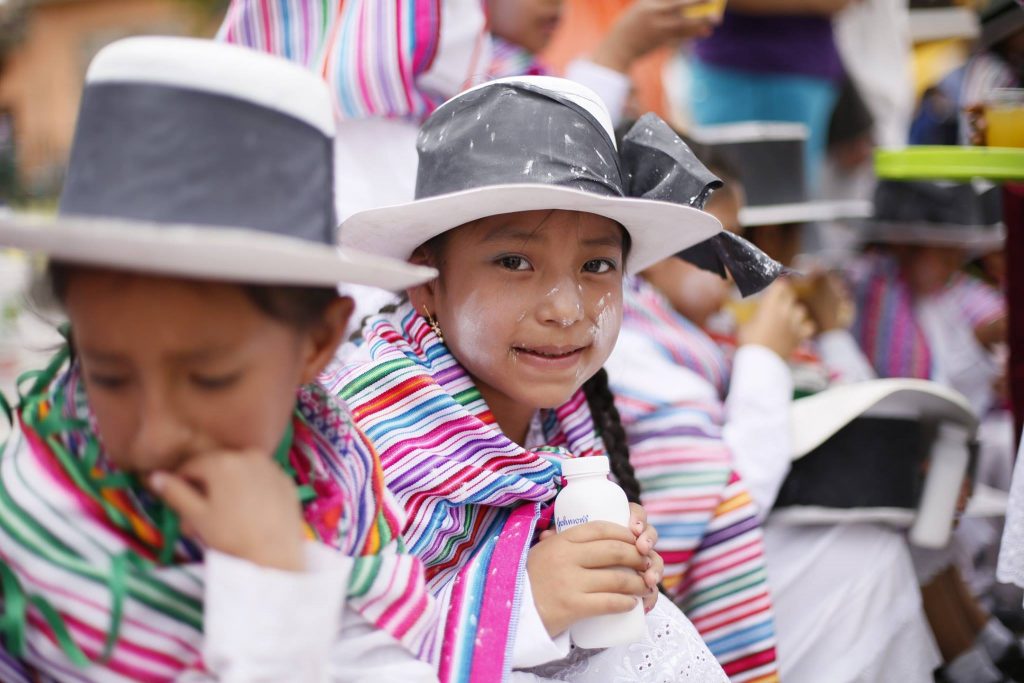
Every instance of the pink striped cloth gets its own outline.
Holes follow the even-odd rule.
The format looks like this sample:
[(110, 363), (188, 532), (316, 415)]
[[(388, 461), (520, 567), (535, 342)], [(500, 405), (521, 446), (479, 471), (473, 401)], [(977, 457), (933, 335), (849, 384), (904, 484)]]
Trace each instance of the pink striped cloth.
[(563, 407), (541, 413), (546, 446), (527, 451), (504, 435), (471, 378), (423, 318), (406, 303), (395, 312), (369, 318), (359, 348), (321, 376), (320, 382), (350, 405), (354, 419), (380, 452), (387, 486), (404, 506), (408, 521), (403, 534), (410, 550), (427, 566), (428, 586), (447, 616), (443, 648), (436, 654), (442, 681), (465, 680), (482, 683), (497, 683), (509, 676), (514, 631), (527, 557), (536, 525), (546, 525), (560, 481), (562, 459), (605, 454), (582, 390), (577, 392)]
[(1007, 315), (1007, 307), (1005, 297), (999, 290), (967, 274), (957, 273), (951, 281), (947, 294), (952, 300), (974, 329), (987, 325)]
[[(16, 412), (17, 422), (0, 455), (0, 585), (2, 589), (0, 680), (13, 681), (30, 671), (47, 679), (113, 683), (174, 681), (191, 671), (203, 672), (204, 576), (202, 549), (189, 539), (176, 537), (176, 515), (108, 461), (96, 435), (77, 367), (61, 368), (69, 355), (66, 348), (37, 379)], [(407, 552), (399, 533), (405, 521), (402, 511), (385, 487), (378, 455), (352, 422), (346, 408), (312, 383), (300, 389), (291, 428), (283, 439), (276, 459), (306, 494), (303, 508), (308, 537), (353, 558), (354, 566), (346, 588), (346, 603), (377, 628), (387, 632), (413, 652), (426, 658), (440, 640), (436, 606), (426, 590), (423, 564)]]
[(772, 600), (768, 590), (762, 534), (755, 503), (732, 465), (732, 455), (723, 439), (724, 406), (720, 397), (694, 395), (679, 374), (682, 367), (711, 384), (721, 398), (726, 391), (730, 370), (729, 358), (713, 339), (688, 320), (677, 314), (659, 292), (637, 277), (626, 283), (623, 324), (615, 354), (634, 361), (618, 370), (615, 362), (609, 362), (611, 384), (629, 441), (630, 458), (642, 491), (642, 502), (659, 534), (658, 549), (665, 562), (664, 588), (687, 615), (733, 683), (765, 683), (778, 680)]
[(491, 55), (481, 0), (359, 0), (232, 0), (218, 34), (219, 39), (284, 57), (300, 63), (322, 75), (332, 89), (338, 120), (374, 117), (406, 119), (418, 122), (426, 118), (437, 106), (485, 73)]

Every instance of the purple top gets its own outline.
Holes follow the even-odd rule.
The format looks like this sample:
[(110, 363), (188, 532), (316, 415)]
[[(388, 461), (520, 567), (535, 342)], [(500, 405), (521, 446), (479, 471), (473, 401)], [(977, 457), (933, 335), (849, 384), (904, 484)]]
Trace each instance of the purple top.
[(726, 11), (721, 24), (710, 37), (696, 43), (696, 54), (702, 61), (712, 65), (745, 70), (809, 76), (831, 80), (841, 80), (844, 71), (833, 37), (831, 18), (810, 15), (758, 16)]

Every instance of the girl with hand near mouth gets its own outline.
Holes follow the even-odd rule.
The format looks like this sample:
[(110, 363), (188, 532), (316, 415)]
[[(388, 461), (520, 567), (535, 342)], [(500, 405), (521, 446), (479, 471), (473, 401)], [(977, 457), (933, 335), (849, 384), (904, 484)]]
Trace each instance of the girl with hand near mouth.
[(288, 62), (241, 48), (185, 38), (133, 38), (105, 47), (90, 65), (59, 217), (51, 221), (15, 214), (0, 217), (0, 243), (50, 256), (50, 283), (70, 322), (69, 344), (45, 370), (25, 376), (13, 431), (0, 455), (1, 680), (7, 681), (280, 681), (436, 681), (432, 667), (414, 656), (428, 649), (437, 623), (421, 565), (401, 544), (401, 510), (385, 490), (379, 458), (344, 407), (314, 381), (339, 345), (353, 303), (335, 290), (339, 281), (403, 288), (432, 276), (431, 270), (339, 250), (332, 241), (336, 224), (331, 197), (333, 123), (328, 93), (320, 80)]
[[(525, 77), (493, 82), (461, 94), (438, 109), (420, 130), (416, 202), (357, 214), (342, 225), (342, 244), (436, 266), (439, 278), (408, 290), (408, 303), (366, 321), (361, 337), (321, 379), (352, 407), (354, 416), (381, 454), (388, 486), (407, 509), (406, 542), (427, 565), (428, 585), (448, 615), (439, 661), (441, 680), (531, 680), (537, 677), (600, 682), (622, 674), (629, 680), (724, 680), (724, 675), (685, 617), (656, 591), (663, 567), (642, 508), (634, 504), (630, 528), (591, 522), (556, 535), (548, 528), (563, 459), (608, 454), (616, 480), (636, 502), (638, 495), (623, 434), (602, 366), (614, 346), (622, 316), (622, 274), (716, 235), (721, 226), (711, 217), (688, 206), (654, 199), (669, 186), (685, 196), (703, 198), (716, 181), (659, 118), (645, 117), (617, 150), (607, 110), (592, 91), (561, 78)], [(567, 629), (584, 617), (630, 611), (641, 598), (649, 611), (644, 642), (598, 651), (572, 650)]]

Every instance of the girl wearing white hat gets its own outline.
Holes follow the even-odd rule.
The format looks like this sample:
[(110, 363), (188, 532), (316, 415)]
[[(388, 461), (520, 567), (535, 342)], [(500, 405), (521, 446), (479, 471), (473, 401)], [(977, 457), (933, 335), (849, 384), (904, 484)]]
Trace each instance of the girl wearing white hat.
[(435, 680), (432, 667), (416, 658), (435, 637), (435, 610), (425, 588), (422, 564), (403, 549), (401, 512), (384, 489), (378, 457), (341, 405), (314, 380), (338, 347), (352, 304), (336, 295), (338, 281), (404, 288), (433, 276), (433, 270), (336, 248), (332, 191), (332, 111), (321, 81), (293, 64), (241, 48), (188, 39), (134, 38), (101, 50), (89, 68), (59, 215), (51, 220), (10, 213), (0, 217), (0, 244), (49, 256), (52, 289), (69, 316), (69, 342), (46, 369), (24, 376), (12, 434), (0, 455), (0, 572), (4, 611), (0, 680), (84, 681)]
[[(720, 226), (710, 215), (670, 199), (678, 195), (701, 202), (716, 182), (661, 120), (646, 116), (617, 149), (606, 107), (590, 90), (560, 78), (531, 77), (496, 81), (459, 95), (438, 109), (420, 130), (416, 202), (355, 214), (341, 228), (342, 244), (438, 267), (438, 279), (408, 290), (409, 302), (366, 321), (361, 340), (323, 380), (349, 403), (383, 458), (387, 483), (409, 513), (406, 540), (427, 565), (432, 589), (449, 614), (446, 633), (487, 632), (491, 639), (460, 638), (441, 645), (442, 679), (459, 669), (470, 654), (489, 651), (490, 668), (476, 670), (483, 681), (552, 676), (565, 680), (725, 680), (721, 669), (679, 610), (656, 593), (663, 565), (641, 507), (634, 506), (630, 528), (587, 524), (560, 534), (533, 535), (548, 524), (563, 460), (608, 454), (617, 482), (637, 500), (625, 442), (601, 366), (613, 347), (621, 318), (622, 274), (719, 234)], [(569, 627), (585, 617), (631, 610), (641, 597), (648, 610), (647, 635), (630, 644), (597, 652), (570, 648)], [(633, 574), (608, 573), (611, 566), (630, 567)]]
[[(794, 427), (822, 425), (822, 413), (797, 422), (791, 418), (795, 381), (787, 361), (802, 339), (805, 322), (791, 289), (778, 282), (761, 297), (755, 317), (740, 330), (738, 346), (723, 346), (719, 337), (706, 331), (708, 320), (726, 302), (734, 285), (673, 256), (646, 269), (627, 289), (623, 331), (607, 366), (632, 449), (631, 456), (655, 525), (666, 523), (660, 544), (667, 558), (667, 573), (686, 575), (693, 561), (682, 554), (680, 563), (669, 562), (670, 550), (685, 549), (699, 524), (707, 524), (715, 537), (717, 513), (733, 521), (740, 508), (733, 497), (710, 497), (709, 479), (736, 471), (750, 491), (749, 507), (764, 530), (764, 556), (775, 618), (780, 681), (928, 681), (939, 663), (902, 531), (871, 523), (827, 523), (823, 516), (814, 525), (794, 526), (779, 521), (770, 515), (794, 461)], [(727, 185), (713, 196), (708, 208), (726, 225), (737, 229), (744, 191), (727, 166), (713, 155), (706, 160)], [(689, 614), (699, 629), (707, 621), (722, 632), (743, 634), (756, 624), (754, 609), (743, 611), (744, 619), (719, 625), (702, 617), (702, 609)], [(701, 581), (712, 582), (715, 566), (700, 570)], [(834, 402), (823, 411), (830, 419), (842, 413)], [(726, 580), (733, 578), (730, 564), (718, 570)]]

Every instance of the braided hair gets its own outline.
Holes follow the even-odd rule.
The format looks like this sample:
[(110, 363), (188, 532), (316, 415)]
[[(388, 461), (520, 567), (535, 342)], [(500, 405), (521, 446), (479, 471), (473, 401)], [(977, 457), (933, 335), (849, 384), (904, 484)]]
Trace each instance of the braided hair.
[(640, 503), (640, 487), (629, 459), (629, 451), (626, 435), (610, 389), (608, 375), (603, 367), (582, 386), (597, 431), (603, 440), (609, 459), (611, 472), (626, 494), (630, 502)]

